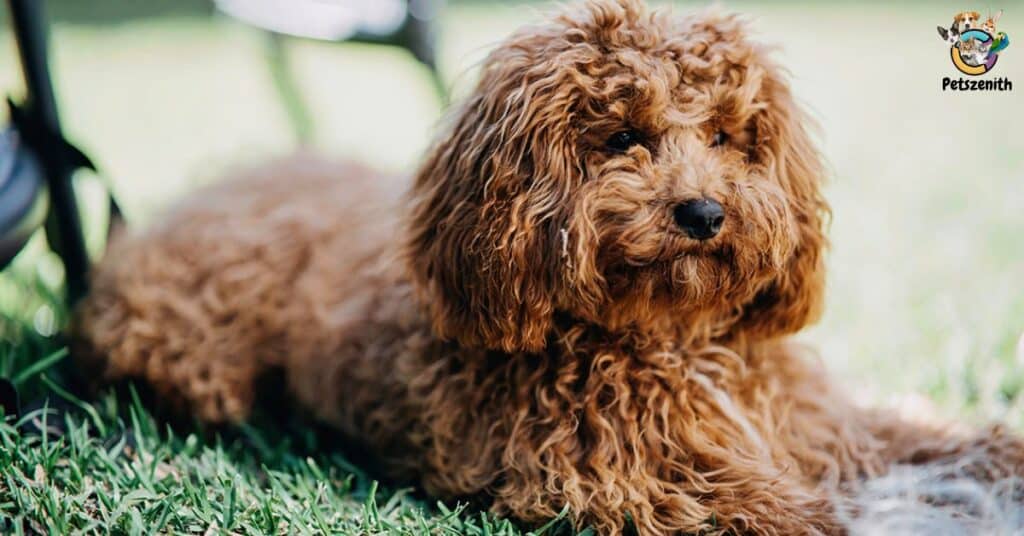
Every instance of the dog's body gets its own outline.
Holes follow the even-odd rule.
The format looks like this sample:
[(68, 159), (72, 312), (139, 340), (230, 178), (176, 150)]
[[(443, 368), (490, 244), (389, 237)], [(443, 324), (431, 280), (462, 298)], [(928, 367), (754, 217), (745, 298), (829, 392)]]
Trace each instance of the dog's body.
[(490, 56), (474, 95), (454, 113), (452, 124), (426, 159), (408, 199), (397, 196), (395, 184), (366, 169), (295, 160), (265, 167), (191, 197), (147, 233), (117, 241), (95, 274), (93, 292), (76, 316), (77, 355), (108, 378), (140, 377), (160, 395), (212, 422), (245, 419), (263, 374), (284, 374), (291, 395), (313, 414), (367, 447), (394, 477), (414, 480), (439, 497), (481, 499), (497, 512), (539, 523), (568, 506), (576, 522), (616, 534), (631, 520), (643, 534), (726, 531), (787, 534), (843, 532), (844, 502), (864, 479), (883, 474), (892, 463), (925, 463), (971, 455), (982, 483), (1024, 473), (1022, 442), (1003, 433), (969, 439), (855, 408), (829, 383), (815, 357), (784, 338), (815, 318), (821, 299), (824, 202), (820, 196), (821, 166), (784, 82), (734, 18), (705, 13), (684, 21), (648, 15), (637, 2), (605, 0), (514, 36)]

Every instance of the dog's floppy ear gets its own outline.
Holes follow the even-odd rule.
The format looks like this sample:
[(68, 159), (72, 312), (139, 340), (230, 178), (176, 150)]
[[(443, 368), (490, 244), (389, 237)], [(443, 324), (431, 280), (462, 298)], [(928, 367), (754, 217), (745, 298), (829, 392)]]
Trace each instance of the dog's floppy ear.
[(569, 189), (582, 173), (570, 131), (573, 102), (572, 86), (561, 77), (555, 55), (543, 52), (543, 43), (552, 41), (535, 33), (515, 36), (488, 57), (474, 93), (454, 112), (449, 130), (442, 135), (419, 171), (413, 191), (413, 207), (409, 221), (408, 261), (420, 294), (431, 310), (434, 328), (441, 337), (457, 340), (460, 344), (509, 351), (535, 351), (544, 347), (551, 326), (560, 276), (558, 230), (564, 221)]
[(753, 301), (746, 305), (739, 323), (741, 331), (755, 338), (768, 338), (795, 332), (816, 319), (820, 314), (824, 292), (824, 249), (828, 246), (824, 228), (830, 210), (820, 191), (825, 172), (824, 162), (811, 137), (809, 129), (815, 124), (796, 104), (778, 67), (769, 64), (762, 88), (762, 99), (767, 105), (754, 117), (757, 136), (756, 158), (767, 167), (785, 190), (796, 225), (796, 241), (794, 250), (779, 276), (761, 289)]

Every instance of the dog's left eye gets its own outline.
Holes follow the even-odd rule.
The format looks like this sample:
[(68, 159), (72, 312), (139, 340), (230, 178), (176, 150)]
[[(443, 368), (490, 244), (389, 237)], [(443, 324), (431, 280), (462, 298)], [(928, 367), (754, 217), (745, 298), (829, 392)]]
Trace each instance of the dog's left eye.
[(605, 144), (607, 148), (615, 152), (623, 153), (633, 146), (642, 143), (642, 135), (635, 130), (626, 130), (617, 132), (607, 139)]
[(714, 135), (711, 143), (711, 147), (717, 147), (726, 143), (730, 140), (730, 136), (726, 133), (724, 131), (718, 130)]

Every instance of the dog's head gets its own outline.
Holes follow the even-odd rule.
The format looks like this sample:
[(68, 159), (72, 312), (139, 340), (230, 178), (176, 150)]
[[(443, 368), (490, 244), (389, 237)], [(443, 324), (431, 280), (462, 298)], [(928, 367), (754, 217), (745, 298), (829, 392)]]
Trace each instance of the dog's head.
[(975, 28), (978, 26), (978, 22), (980, 18), (980, 12), (965, 11), (964, 12), (960, 12), (955, 15), (953, 21), (960, 29), (962, 34), (966, 30)]
[(594, 0), (565, 12), (551, 23), (518, 31), (488, 56), (475, 90), (454, 112), (451, 125), (428, 156), (415, 181), (408, 250), (410, 266), (440, 334), (464, 344), (513, 351), (535, 351), (544, 347), (557, 318), (575, 319), (613, 331), (671, 331), (683, 337), (762, 339), (798, 330), (816, 315), (822, 292), (823, 221), (828, 209), (818, 190), (823, 166), (807, 132), (807, 119), (796, 106), (779, 68), (766, 57), (766, 51), (748, 40), (742, 22), (711, 10), (684, 19), (647, 11), (639, 0)]

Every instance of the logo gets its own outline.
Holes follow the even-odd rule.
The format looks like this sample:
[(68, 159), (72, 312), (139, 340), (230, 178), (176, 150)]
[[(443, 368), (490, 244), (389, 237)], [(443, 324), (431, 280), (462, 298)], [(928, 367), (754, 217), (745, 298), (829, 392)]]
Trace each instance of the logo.
[[(996, 66), (999, 56), (1011, 43), (1006, 32), (998, 31), (997, 24), (1003, 13), (1002, 9), (994, 15), (990, 14), (985, 21), (981, 23), (980, 12), (966, 11), (955, 14), (951, 27), (937, 26), (938, 34), (949, 46), (949, 52), (952, 63), (959, 72), (971, 76), (978, 76), (989, 72)], [(950, 88), (957, 90), (1012, 90), (1012, 83), (1006, 78), (984, 81), (967, 80), (963, 79), (953, 80), (947, 77), (943, 79), (943, 90)]]

